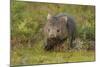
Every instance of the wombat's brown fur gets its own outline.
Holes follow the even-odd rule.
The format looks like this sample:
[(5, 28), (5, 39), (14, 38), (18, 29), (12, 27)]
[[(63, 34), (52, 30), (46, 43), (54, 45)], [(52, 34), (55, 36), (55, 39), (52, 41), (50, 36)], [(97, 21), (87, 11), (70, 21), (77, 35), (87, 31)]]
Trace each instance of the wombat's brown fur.
[(44, 34), (46, 42), (45, 43), (45, 47), (43, 47), (47, 50), (54, 50), (56, 46), (57, 48), (57, 46), (61, 47), (61, 46), (67, 39), (69, 41), (70, 45), (69, 49), (70, 48), (73, 48), (74, 44), (73, 46), (73, 41), (75, 38), (75, 32), (76, 28), (74, 20), (69, 16), (65, 14), (59, 14), (55, 16), (51, 16), (49, 13), (47, 17), (47, 22), (45, 26), (44, 27)]

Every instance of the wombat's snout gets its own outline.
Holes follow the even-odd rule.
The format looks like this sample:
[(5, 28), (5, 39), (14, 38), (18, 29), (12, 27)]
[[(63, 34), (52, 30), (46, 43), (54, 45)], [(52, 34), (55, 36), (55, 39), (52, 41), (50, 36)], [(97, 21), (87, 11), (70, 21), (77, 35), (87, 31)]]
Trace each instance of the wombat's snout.
[(49, 33), (49, 38), (56, 38), (56, 35), (52, 33), (50, 35)]

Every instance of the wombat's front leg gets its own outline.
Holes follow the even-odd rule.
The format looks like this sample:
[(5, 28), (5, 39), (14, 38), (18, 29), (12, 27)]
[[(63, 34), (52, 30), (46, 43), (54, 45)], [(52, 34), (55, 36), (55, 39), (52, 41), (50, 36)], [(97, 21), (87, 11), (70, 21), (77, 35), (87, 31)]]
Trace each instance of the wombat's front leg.
[(53, 45), (49, 42), (46, 42), (44, 48), (46, 51), (51, 51), (53, 49)]

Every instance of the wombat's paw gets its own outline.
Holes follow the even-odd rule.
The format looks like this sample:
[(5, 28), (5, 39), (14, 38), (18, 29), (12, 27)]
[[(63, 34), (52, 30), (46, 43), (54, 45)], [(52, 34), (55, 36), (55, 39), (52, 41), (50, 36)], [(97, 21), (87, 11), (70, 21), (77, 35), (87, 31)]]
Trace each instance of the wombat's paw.
[(46, 45), (44, 48), (44, 50), (49, 50), (50, 48)]
[(44, 48), (44, 50), (49, 51), (53, 50), (52, 49), (52, 46), (48, 45), (47, 44)]

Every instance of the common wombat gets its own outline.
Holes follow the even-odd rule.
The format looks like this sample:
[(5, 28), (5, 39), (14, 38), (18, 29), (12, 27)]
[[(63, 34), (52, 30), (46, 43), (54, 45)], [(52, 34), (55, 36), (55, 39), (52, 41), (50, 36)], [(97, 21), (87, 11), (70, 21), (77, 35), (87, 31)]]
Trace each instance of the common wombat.
[(44, 34), (46, 43), (45, 41), (45, 47), (43, 47), (47, 50), (52, 50), (53, 49), (58, 45), (62, 45), (66, 39), (67, 41), (68, 39), (69, 43), (70, 47), (68, 48), (73, 48), (74, 44), (73, 46), (73, 40), (75, 39), (75, 35), (76, 27), (75, 22), (72, 17), (71, 17), (66, 14), (59, 14), (55, 16), (51, 16), (49, 13), (47, 17), (47, 22), (44, 27)]

